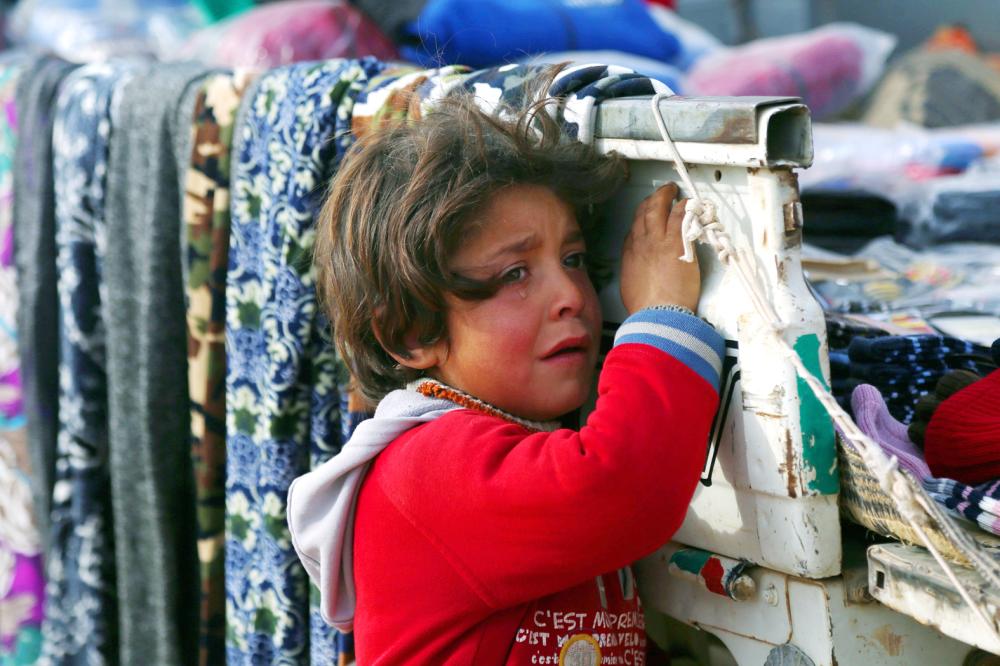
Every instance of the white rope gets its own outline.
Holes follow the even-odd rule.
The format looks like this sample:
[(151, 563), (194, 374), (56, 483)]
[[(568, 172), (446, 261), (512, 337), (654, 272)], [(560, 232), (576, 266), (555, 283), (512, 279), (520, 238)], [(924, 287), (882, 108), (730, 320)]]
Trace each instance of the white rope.
[(807, 369), (799, 356), (781, 335), (786, 326), (766, 296), (757, 275), (755, 256), (741, 247), (736, 248), (725, 228), (719, 220), (713, 203), (702, 199), (669, 133), (659, 109), (659, 102), (670, 95), (658, 94), (651, 98), (652, 110), (663, 140), (673, 159), (675, 167), (690, 197), (682, 224), (682, 235), (685, 251), (682, 260), (694, 261), (694, 241), (704, 242), (714, 249), (723, 265), (734, 269), (755, 310), (768, 325), (767, 329), (782, 351), (846, 437), (860, 454), (865, 464), (897, 506), (900, 514), (934, 558), (964, 601), (987, 627), (995, 641), (1000, 642), (1000, 633), (988, 613), (959, 579), (926, 532), (929, 515), (942, 527), (946, 537), (973, 565), (995, 589), (1000, 589), (1000, 573), (995, 562), (981, 551), (971, 539), (959, 539), (944, 513), (932, 510), (922, 489), (917, 490), (909, 479), (900, 471), (895, 457), (887, 458), (879, 446), (864, 433), (840, 406), (824, 384)]

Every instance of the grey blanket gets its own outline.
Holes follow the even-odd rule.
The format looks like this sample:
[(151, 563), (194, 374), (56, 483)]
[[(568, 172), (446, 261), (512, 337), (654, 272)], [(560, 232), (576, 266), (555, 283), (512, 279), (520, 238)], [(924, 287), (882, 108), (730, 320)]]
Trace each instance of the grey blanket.
[(191, 457), (184, 292), (180, 257), (182, 176), (177, 164), (189, 161), (191, 124), (197, 84), (209, 70), (199, 64), (156, 65), (124, 86), (113, 112), (107, 195), (107, 246), (105, 266), (111, 472), (120, 614), (121, 663), (167, 665), (196, 663), (199, 602), (194, 488)]
[(34, 504), (43, 541), (48, 540), (58, 423), (58, 307), (53, 183), (52, 138), (55, 100), (61, 83), (76, 66), (53, 56), (43, 55), (34, 58), (26, 64), (17, 84), (16, 99), (19, 128), (14, 164), (14, 238), (19, 304), (17, 319), (19, 354), (22, 360), (23, 395), (33, 479)]

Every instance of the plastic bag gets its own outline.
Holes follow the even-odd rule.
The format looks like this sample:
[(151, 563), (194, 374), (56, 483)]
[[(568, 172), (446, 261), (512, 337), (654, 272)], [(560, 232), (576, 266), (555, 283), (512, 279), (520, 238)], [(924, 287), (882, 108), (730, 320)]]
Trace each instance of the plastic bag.
[(550, 0), (544, 3), (533, 0), (429, 0), (418, 18), (403, 28), (400, 49), (405, 58), (429, 67), (451, 64), (464, 64), (476, 68), (505, 64), (539, 53), (578, 50), (619, 50), (669, 63), (679, 54), (680, 46), (677, 38), (659, 27), (642, 0)]
[(757, 40), (738, 47), (722, 50), (703, 58), (692, 68), (688, 82), (689, 93), (700, 95), (784, 95), (801, 97), (810, 108), (814, 118), (830, 117), (847, 108), (870, 90), (884, 70), (886, 58), (895, 46), (896, 38), (888, 33), (849, 23), (833, 23), (818, 29), (795, 35)]
[(194, 6), (182, 0), (21, 0), (12, 12), (7, 27), (7, 35), (14, 44), (40, 47), (51, 50), (66, 59), (81, 62), (99, 60), (118, 55), (147, 54), (165, 58), (178, 50), (192, 32), (204, 25), (203, 18)]
[(301, 61), (369, 55), (390, 60), (399, 57), (395, 47), (369, 18), (346, 2), (334, 0), (295, 0), (259, 6), (196, 33), (180, 52), (181, 58), (198, 59), (211, 64), (235, 67), (269, 68)]
[(1000, 244), (1000, 186), (996, 173), (987, 170), (931, 180), (909, 188), (901, 194), (901, 222), (897, 236), (900, 241), (917, 248), (942, 243), (964, 241)]
[(984, 128), (971, 128), (967, 131), (929, 131), (913, 126), (902, 126), (892, 131), (860, 124), (832, 124), (814, 123), (813, 128), (814, 162), (812, 166), (800, 175), (801, 189), (862, 189), (882, 193), (894, 198), (913, 181), (963, 172), (974, 162), (1000, 146), (1000, 129), (991, 138)]

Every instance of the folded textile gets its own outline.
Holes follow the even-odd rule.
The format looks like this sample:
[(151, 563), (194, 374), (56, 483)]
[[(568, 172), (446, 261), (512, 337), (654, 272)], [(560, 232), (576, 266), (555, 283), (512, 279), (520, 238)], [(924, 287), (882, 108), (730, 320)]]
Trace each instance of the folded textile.
[(184, 58), (220, 66), (270, 68), (294, 63), (332, 58), (372, 56), (391, 60), (400, 56), (393, 43), (368, 16), (346, 2), (334, 0), (292, 0), (258, 6), (196, 32), (181, 51)]
[(980, 510), (995, 517), (1000, 518), (1000, 481), (996, 480), (986, 482), (976, 486), (971, 486), (952, 479), (931, 477), (923, 480), (922, 485), (930, 494), (943, 498), (954, 498), (965, 501), (978, 506)]

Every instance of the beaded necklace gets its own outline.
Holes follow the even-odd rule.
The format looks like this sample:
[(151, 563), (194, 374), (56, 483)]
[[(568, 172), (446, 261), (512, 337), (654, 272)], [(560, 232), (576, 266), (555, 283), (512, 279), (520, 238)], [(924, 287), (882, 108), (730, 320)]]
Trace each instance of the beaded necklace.
[(548, 432), (558, 429), (560, 425), (558, 421), (540, 422), (521, 418), (513, 415), (483, 401), (469, 394), (430, 378), (422, 378), (413, 383), (409, 387), (426, 397), (447, 400), (464, 408), (500, 418), (509, 422), (517, 424), (529, 430)]

